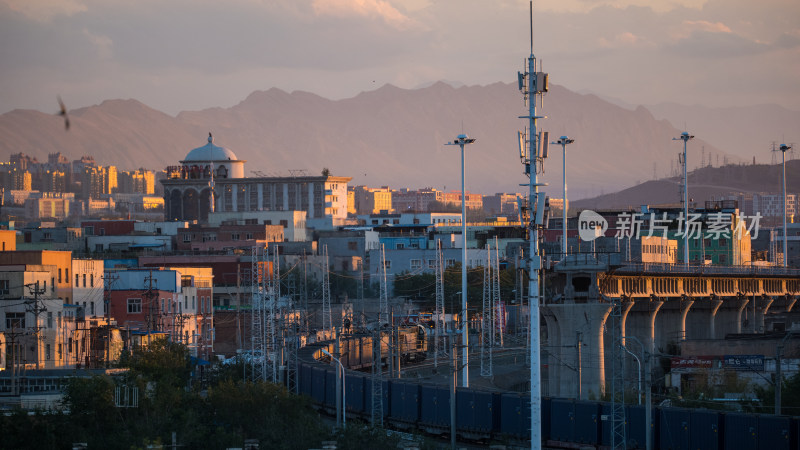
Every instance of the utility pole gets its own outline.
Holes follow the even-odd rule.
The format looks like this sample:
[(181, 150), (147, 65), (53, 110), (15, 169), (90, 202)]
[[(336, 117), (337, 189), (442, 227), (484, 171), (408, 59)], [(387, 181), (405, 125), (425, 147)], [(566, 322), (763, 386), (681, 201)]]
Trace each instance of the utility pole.
[(576, 333), (577, 340), (576, 341), (577, 365), (577, 399), (582, 401), (582, 347), (583, 343), (582, 338), (582, 332), (578, 331)]
[(47, 308), (40, 304), (39, 296), (44, 294), (46, 290), (38, 288), (40, 287), (39, 281), (37, 281), (33, 284), (26, 284), (34, 298), (32, 303), (30, 299), (25, 301), (26, 311), (32, 313), (34, 316), (34, 325), (33, 329), (36, 345), (36, 370), (40, 370), (40, 332), (41, 328), (39, 324), (39, 315), (48, 310)]
[(775, 394), (775, 408), (774, 415), (781, 415), (782, 378), (781, 362), (782, 354), (786, 341), (795, 333), (790, 331), (786, 335), (777, 346), (776, 351)]
[(17, 360), (19, 357), (17, 350), (17, 338), (22, 336), (26, 333), (23, 331), (16, 331), (16, 325), (19, 323), (15, 320), (11, 320), (11, 332), (6, 332), (6, 335), (11, 339), (11, 353), (12, 351), (11, 359), (12, 365), (11, 382), (12, 390), (11, 395), (15, 396), (19, 395), (18, 388), (16, 381), (17, 365)]
[(147, 320), (146, 328), (149, 336), (150, 332), (154, 330), (158, 331), (154, 318), (154, 310), (156, 307), (153, 302), (153, 297), (157, 297), (157, 294), (153, 292), (153, 282), (152, 269), (149, 271), (149, 275), (146, 279), (148, 283), (148, 287), (143, 296), (147, 298), (147, 315), (146, 322)]
[(458, 371), (457, 341), (455, 338), (455, 330), (453, 330), (452, 348), (451, 350), (452, 360), (452, 378), (450, 388), (450, 402), (451, 448), (455, 450), (456, 448), (456, 390)]

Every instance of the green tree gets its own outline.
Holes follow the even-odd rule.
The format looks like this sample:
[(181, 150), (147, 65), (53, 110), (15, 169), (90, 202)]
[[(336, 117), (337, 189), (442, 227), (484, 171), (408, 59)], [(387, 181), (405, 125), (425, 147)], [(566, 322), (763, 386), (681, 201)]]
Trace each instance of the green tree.
[(209, 390), (208, 402), (211, 415), (211, 422), (227, 434), (231, 434), (242, 438), (258, 438), (263, 448), (277, 449), (310, 448), (317, 446), (328, 434), (311, 408), (308, 399), (291, 395), (284, 387), (269, 383), (235, 382), (228, 380)]
[[(788, 378), (783, 378), (781, 389), (781, 414), (797, 416), (796, 415), (800, 414), (800, 371), (794, 375)], [(760, 400), (760, 404), (751, 404), (746, 407), (753, 412), (768, 413), (773, 413), (775, 406), (775, 384), (773, 383), (766, 387), (758, 386), (753, 387), (756, 397)]]

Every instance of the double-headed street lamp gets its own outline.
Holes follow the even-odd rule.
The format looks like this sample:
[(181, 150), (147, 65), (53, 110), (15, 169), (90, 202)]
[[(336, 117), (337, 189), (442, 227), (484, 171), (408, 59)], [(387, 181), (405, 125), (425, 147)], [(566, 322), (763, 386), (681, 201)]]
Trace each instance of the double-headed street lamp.
[[(322, 353), (334, 360), (338, 363), (341, 371), (341, 393), (342, 391), (341, 400), (342, 404), (341, 411), (341, 420), (342, 428), (346, 428), (346, 400), (345, 377), (345, 370), (343, 365), (340, 360), (331, 354), (330, 352), (323, 348), (321, 349)], [(339, 412), (337, 408), (337, 427), (339, 424)]]
[(783, 198), (783, 268), (787, 267), (788, 252), (787, 237), (787, 216), (786, 193), (786, 174), (785, 153), (793, 147), (783, 144), (779, 147), (782, 153), (782, 166), (783, 178), (782, 182)]
[(562, 258), (566, 258), (567, 252), (567, 198), (566, 169), (566, 145), (573, 143), (575, 139), (571, 139), (566, 136), (561, 136), (558, 141), (551, 143), (554, 144), (562, 145), (563, 159), (562, 158), (563, 165), (562, 169), (563, 177), (563, 203), (562, 208), (563, 212), (562, 216), (563, 220), (562, 227), (563, 234), (562, 243)]
[(460, 146), (461, 154), (461, 200), (462, 244), (462, 281), (461, 285), (462, 289), (462, 315), (463, 313), (462, 358), (463, 367), (462, 376), (462, 387), (469, 387), (469, 375), (468, 368), (469, 350), (468, 341), (469, 333), (467, 315), (467, 238), (466, 230), (465, 181), (465, 169), (464, 146), (475, 142), (475, 139), (469, 137), (465, 134), (459, 134), (453, 142), (446, 143), (445, 145), (456, 145)]
[(684, 207), (684, 262), (687, 269), (689, 265), (688, 232), (687, 226), (688, 224), (688, 189), (687, 166), (687, 142), (695, 137), (687, 132), (683, 132), (679, 138), (673, 138), (673, 140), (682, 140), (684, 145), (683, 158), (683, 166), (684, 172), (683, 176), (684, 186), (683, 185), (684, 197), (683, 199)]

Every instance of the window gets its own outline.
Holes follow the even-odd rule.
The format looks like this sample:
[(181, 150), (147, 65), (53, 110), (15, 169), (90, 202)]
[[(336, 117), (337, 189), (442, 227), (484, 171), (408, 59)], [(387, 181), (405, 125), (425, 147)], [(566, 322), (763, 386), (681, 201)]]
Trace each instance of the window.
[(422, 268), (422, 260), (418, 259), (411, 259), (410, 262), (410, 266), (411, 270), (418, 270)]
[(47, 328), (53, 329), (53, 316), (52, 312), (47, 312)]
[(445, 263), (446, 268), (447, 267), (451, 267), (455, 266), (456, 262), (456, 260), (454, 259), (447, 259)]
[(90, 304), (90, 313), (93, 317), (95, 314), (95, 303), (93, 300)]
[(396, 243), (396, 247), (395, 248), (399, 250), (405, 248), (405, 244), (403, 243)]
[(69, 282), (70, 277), (69, 273), (69, 269), (67, 268), (65, 268), (65, 281), (68, 282)]
[(138, 314), (142, 312), (142, 298), (128, 298), (127, 301), (127, 310), (128, 314)]
[(0, 295), (5, 296), (10, 294), (10, 291), (9, 280), (0, 280)]
[(58, 282), (61, 283), (62, 281), (62, 269), (60, 268), (58, 268)]
[(429, 259), (428, 262), (428, 268), (435, 269), (436, 267), (436, 260), (434, 259)]
[(390, 260), (386, 260), (385, 262), (384, 260), (384, 265), (385, 269), (390, 269), (391, 267), (391, 262)]
[(87, 283), (86, 282), (86, 277), (87, 279), (85, 272), (83, 275), (83, 287), (85, 288)]
[(238, 241), (240, 238), (240, 234), (238, 233), (232, 233), (231, 236), (231, 240), (236, 241)]
[(15, 328), (19, 329), (21, 328), (25, 328), (25, 312), (8, 312), (5, 314), (6, 320), (6, 328), (8, 329)]
[(90, 274), (90, 287), (94, 287), (94, 278), (93, 274)]
[(722, 254), (720, 255), (719, 256), (719, 263), (722, 264), (727, 264), (727, 256), (726, 254)]
[(253, 233), (246, 233), (246, 240), (253, 240)]
[(719, 247), (727, 247), (727, 239), (724, 238), (720, 238), (718, 243), (719, 245)]
[(348, 244), (348, 250), (353, 251), (357, 251), (358, 249), (358, 243), (355, 241), (349, 241)]
[(79, 274), (76, 273), (75, 276), (75, 287), (79, 287)]
[(285, 229), (286, 228), (288, 228), (288, 221), (286, 220), (280, 220), (279, 222), (281, 226)]
[[(51, 277), (51, 291), (54, 292), (55, 290), (55, 277)], [(47, 287), (46, 283), (45, 281), (45, 286), (44, 288), (46, 291)]]
[(196, 310), (196, 300), (194, 294), (192, 297), (192, 310)]
[(186, 243), (191, 242), (191, 237), (189, 233), (184, 233), (183, 236), (183, 242)]
[(46, 344), (45, 349), (45, 361), (49, 361), (51, 358), (51, 344)]

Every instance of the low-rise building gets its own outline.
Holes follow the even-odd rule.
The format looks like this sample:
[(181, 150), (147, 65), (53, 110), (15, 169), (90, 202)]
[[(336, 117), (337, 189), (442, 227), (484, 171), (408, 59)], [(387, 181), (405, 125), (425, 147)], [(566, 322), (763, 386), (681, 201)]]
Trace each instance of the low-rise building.
[(284, 242), (283, 225), (276, 225), (224, 223), (219, 226), (211, 226), (193, 225), (179, 230), (176, 246), (177, 250), (190, 251), (214, 251), (247, 248), (258, 246), (263, 247), (269, 243)]

